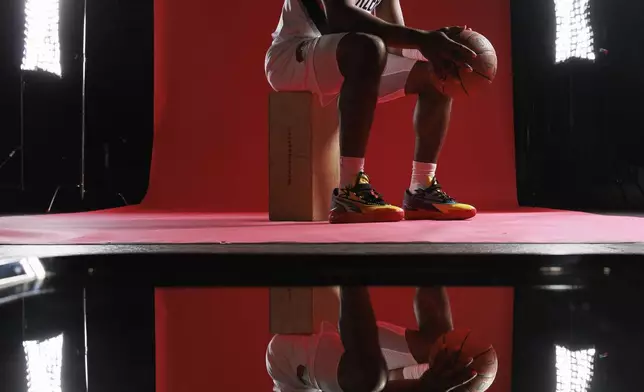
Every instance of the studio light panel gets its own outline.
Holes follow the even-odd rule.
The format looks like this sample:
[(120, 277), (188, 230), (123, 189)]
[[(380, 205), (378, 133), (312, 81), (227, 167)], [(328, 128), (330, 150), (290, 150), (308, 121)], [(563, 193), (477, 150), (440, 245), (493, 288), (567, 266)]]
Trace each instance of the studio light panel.
[(579, 350), (571, 350), (565, 347), (557, 345), (555, 346), (556, 362), (556, 392), (589, 392), (594, 370), (594, 366), (595, 348)]
[(29, 71), (45, 71), (61, 77), (60, 51), (59, 32), (59, 0), (26, 0), (25, 7), (25, 36), (23, 57), (21, 69)]
[(595, 60), (595, 55), (593, 33), (590, 14), (590, 0), (555, 0), (556, 26), (556, 62), (561, 63), (573, 58), (588, 60)]

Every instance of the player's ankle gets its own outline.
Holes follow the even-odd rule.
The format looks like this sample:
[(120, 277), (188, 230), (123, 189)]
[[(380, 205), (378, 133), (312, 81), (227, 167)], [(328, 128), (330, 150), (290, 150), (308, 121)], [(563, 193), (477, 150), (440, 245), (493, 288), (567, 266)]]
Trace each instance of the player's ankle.
[(339, 187), (342, 188), (349, 187), (353, 186), (359, 173), (364, 171), (364, 167), (365, 159), (358, 157), (346, 157), (344, 156), (340, 158), (340, 180)]
[(414, 161), (412, 165), (412, 171), (410, 184), (409, 189), (410, 193), (415, 193), (419, 189), (424, 189), (430, 186), (432, 181), (435, 176), (437, 165), (436, 163), (430, 163)]

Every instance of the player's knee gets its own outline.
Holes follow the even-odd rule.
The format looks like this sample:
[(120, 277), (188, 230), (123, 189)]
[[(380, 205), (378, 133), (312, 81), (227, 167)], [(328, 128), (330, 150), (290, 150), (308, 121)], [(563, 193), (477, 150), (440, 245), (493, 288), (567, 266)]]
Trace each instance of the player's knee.
[(383, 391), (387, 384), (388, 374), (384, 361), (375, 360), (371, 361), (358, 361), (352, 360), (350, 356), (342, 356), (342, 358), (338, 367), (338, 382), (343, 391), (352, 392), (379, 392)]
[(339, 41), (337, 52), (338, 61), (341, 71), (345, 77), (357, 75), (362, 75), (366, 77), (373, 76), (380, 77), (387, 61), (387, 53), (386, 46), (380, 38), (373, 35), (361, 33), (348, 33)]

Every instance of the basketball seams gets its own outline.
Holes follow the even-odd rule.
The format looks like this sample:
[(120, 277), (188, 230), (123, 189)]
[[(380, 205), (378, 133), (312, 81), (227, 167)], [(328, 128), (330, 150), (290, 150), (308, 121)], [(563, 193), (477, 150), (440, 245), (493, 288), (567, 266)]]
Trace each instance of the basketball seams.
[(463, 81), (463, 78), (461, 74), (464, 70), (462, 67), (458, 72), (459, 72), (459, 82), (461, 86), (461, 87), (467, 96), (469, 96), (469, 92), (465, 85)]
[(483, 345), (476, 333), (470, 329), (462, 329), (459, 331), (454, 331), (442, 335), (438, 341), (433, 351), (441, 349), (439, 345), (441, 342), (443, 347), (457, 350), (457, 358), (461, 358), (465, 355), (473, 358), (472, 367), (479, 372), (470, 385), (463, 385), (457, 389), (460, 392), (479, 392), (486, 391), (492, 384), (496, 378), (498, 369), (498, 358), (493, 345), (487, 343)]
[(492, 350), (494, 350), (493, 346), (490, 346), (488, 349), (480, 353), (473, 357), (474, 361), (483, 355), (484, 355)]
[[(470, 331), (469, 329), (465, 337), (462, 341), (458, 352), (458, 357), (459, 359), (462, 352), (464, 346), (471, 333), (471, 329)], [(464, 86), (463, 87), (464, 89)]]
[(473, 69), (473, 72), (478, 75), (487, 80), (490, 82), (492, 82), (491, 78), (477, 70)]
[(498, 60), (495, 48), (487, 37), (473, 30), (466, 30), (456, 34), (449, 35), (452, 39), (472, 49), (477, 55), (477, 59), (470, 62), (472, 68), (471, 72), (462, 67), (458, 67), (457, 72), (458, 76), (442, 83), (438, 90), (444, 95), (450, 96), (455, 98), (462, 94), (466, 98), (474, 95), (476, 91), (481, 89), (486, 85), (492, 84), (497, 74), (497, 64)]
[(497, 54), (493, 46), (489, 40), (485, 37), (478, 33), (472, 32), (465, 40), (464, 44), (471, 44), (466, 46), (470, 47), (470, 45), (474, 47), (485, 48), (476, 54), (481, 54), (490, 53)]

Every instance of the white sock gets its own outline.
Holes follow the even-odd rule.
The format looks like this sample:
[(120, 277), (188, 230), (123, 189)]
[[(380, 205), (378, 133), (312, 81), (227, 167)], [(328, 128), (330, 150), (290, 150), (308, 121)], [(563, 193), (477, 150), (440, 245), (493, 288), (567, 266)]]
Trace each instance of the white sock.
[(359, 172), (364, 171), (365, 158), (345, 157), (340, 157), (340, 188), (351, 186), (355, 184), (356, 178)]
[(419, 188), (423, 189), (429, 187), (436, 173), (437, 163), (427, 163), (414, 161), (413, 163), (411, 179), (409, 190), (412, 194)]

